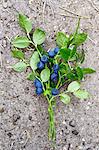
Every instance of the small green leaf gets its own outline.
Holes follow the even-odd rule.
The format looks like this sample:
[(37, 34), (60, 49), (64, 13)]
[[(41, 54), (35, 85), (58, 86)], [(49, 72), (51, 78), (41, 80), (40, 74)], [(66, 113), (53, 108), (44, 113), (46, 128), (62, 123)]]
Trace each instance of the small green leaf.
[(22, 36), (18, 37), (14, 37), (16, 38), (12, 41), (13, 46), (19, 48), (25, 48), (29, 46), (30, 42), (28, 38), (27, 37), (23, 37)]
[(77, 80), (77, 75), (71, 71), (72, 72), (67, 73), (67, 78), (71, 80), (71, 81), (76, 80)]
[(30, 20), (29, 21), (29, 17), (28, 19), (25, 15), (19, 14), (19, 21), (20, 27), (24, 29), (27, 33), (31, 33), (30, 32), (32, 29), (32, 24)]
[(69, 92), (73, 92), (77, 91), (80, 87), (80, 84), (76, 81), (71, 82), (68, 86), (68, 90)]
[(50, 71), (47, 67), (46, 69), (42, 70), (41, 75), (40, 74), (42, 82), (47, 82), (49, 80), (50, 76)]
[(28, 74), (27, 79), (33, 81), (35, 78), (34, 73), (32, 72)]
[(68, 95), (63, 93), (63, 94), (60, 95), (60, 100), (65, 104), (69, 104), (70, 102), (70, 96), (68, 96)]
[(83, 72), (81, 68), (79, 67), (78, 66), (76, 70), (79, 81), (80, 80), (82, 80), (83, 76)]
[(20, 49), (19, 51), (16, 47), (15, 49), (11, 51), (13, 57), (16, 58), (20, 59), (24, 59), (24, 54)]
[(67, 35), (62, 32), (58, 32), (56, 36), (56, 42), (59, 47), (66, 47), (68, 42), (68, 37), (66, 36)]
[(66, 48), (62, 48), (61, 50), (60, 48), (60, 52), (61, 58), (62, 58), (66, 61), (68, 61), (70, 54), (70, 50)]
[(70, 58), (69, 59), (73, 58), (75, 56), (76, 52), (76, 48), (75, 47), (72, 49), (70, 49)]
[(30, 59), (30, 65), (33, 71), (35, 71), (37, 69), (37, 65), (40, 60), (39, 55), (37, 51), (35, 51)]
[(82, 68), (83, 74), (89, 74), (97, 72), (93, 69), (91, 68), (90, 68)]
[(87, 38), (87, 34), (85, 33), (79, 33), (81, 34), (76, 34), (72, 42), (72, 44), (79, 46), (80, 45), (84, 43)]
[(45, 40), (46, 35), (44, 31), (43, 30), (38, 28), (38, 29), (35, 30), (33, 34), (33, 40), (36, 45), (38, 45), (42, 44)]
[(21, 72), (25, 71), (25, 70), (27, 66), (27, 64), (25, 64), (25, 63), (21, 61), (22, 62), (19, 62), (13, 65), (12, 68), (17, 72)]
[(87, 91), (83, 90), (78, 90), (73, 93), (77, 98), (84, 100), (82, 99), (87, 99), (89, 97), (89, 93)]

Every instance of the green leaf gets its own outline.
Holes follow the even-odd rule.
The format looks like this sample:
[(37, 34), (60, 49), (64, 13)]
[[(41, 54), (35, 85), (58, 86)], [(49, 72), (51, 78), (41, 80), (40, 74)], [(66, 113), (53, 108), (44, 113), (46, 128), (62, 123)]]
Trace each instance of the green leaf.
[(13, 50), (12, 49), (11, 53), (14, 58), (23, 59), (24, 59), (24, 53), (20, 50), (17, 49), (17, 48)]
[(70, 68), (68, 64), (66, 62), (65, 65), (62, 63), (61, 62), (59, 71), (63, 74), (68, 74), (66, 73), (70, 72)]
[(76, 34), (72, 42), (72, 44), (76, 45), (77, 46), (78, 46), (84, 43), (87, 38), (87, 34), (85, 33), (79, 33), (81, 34)]
[(61, 57), (62, 58), (66, 61), (68, 61), (70, 54), (70, 49), (65, 48), (61, 48), (63, 49), (60, 49), (60, 53)]
[(72, 49), (70, 49), (70, 58), (69, 59), (73, 58), (75, 56), (76, 52), (76, 48), (75, 47)]
[(33, 81), (35, 78), (34, 73), (32, 72), (28, 74), (27, 79)]
[(21, 61), (22, 62), (19, 62), (13, 65), (12, 68), (17, 72), (21, 72), (25, 71), (25, 70), (27, 66), (27, 64), (25, 64), (25, 63)]
[(36, 45), (38, 45), (42, 44), (45, 40), (46, 35), (44, 31), (43, 30), (38, 28), (38, 29), (35, 30), (33, 34), (33, 40)]
[(33, 71), (35, 71), (37, 69), (37, 65), (40, 60), (39, 55), (37, 51), (35, 51), (30, 59), (30, 65)]
[(97, 72), (93, 69), (91, 68), (90, 68), (82, 68), (83, 74), (89, 74)]
[(81, 68), (79, 67), (78, 66), (76, 70), (79, 81), (80, 80), (82, 80), (83, 76), (83, 72)]
[(87, 91), (83, 90), (77, 90), (79, 91), (75, 91), (73, 94), (78, 98), (84, 100), (82, 99), (87, 99), (89, 97), (89, 93)]
[(69, 92), (73, 92), (77, 91), (80, 87), (80, 84), (76, 81), (71, 82), (68, 86), (68, 90)]
[(71, 73), (70, 71), (67, 75), (67, 78), (71, 80), (77, 80), (77, 75), (71, 71)]
[(66, 36), (67, 35), (62, 32), (58, 32), (56, 36), (56, 42), (59, 47), (66, 47), (68, 42), (68, 37)]
[(19, 21), (20, 27), (24, 29), (27, 33), (31, 33), (30, 32), (32, 29), (32, 23), (29, 19), (29, 17), (28, 19), (25, 15), (19, 14)]
[(41, 74), (40, 74), (42, 82), (47, 82), (49, 80), (50, 76), (50, 71), (47, 67), (46, 69), (42, 70)]
[(65, 104), (69, 104), (70, 102), (70, 96), (68, 96), (68, 95), (63, 93), (63, 94), (60, 95), (60, 100)]
[(21, 36), (19, 37), (15, 37), (15, 38), (12, 42), (13, 46), (19, 48), (25, 48), (29, 46), (30, 42), (28, 38), (26, 37)]

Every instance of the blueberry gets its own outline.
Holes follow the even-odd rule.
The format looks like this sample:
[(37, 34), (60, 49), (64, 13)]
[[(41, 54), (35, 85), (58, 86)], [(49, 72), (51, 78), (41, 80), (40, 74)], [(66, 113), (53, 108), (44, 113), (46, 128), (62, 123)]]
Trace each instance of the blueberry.
[(59, 69), (59, 65), (57, 64), (56, 63), (53, 67), (54, 72), (55, 71), (58, 71)]
[(37, 65), (38, 69), (42, 70), (44, 68), (44, 64), (41, 60)]
[(50, 55), (48, 56), (52, 58), (56, 55), (55, 54), (54, 50), (51, 50), (47, 53)]
[(43, 63), (47, 63), (48, 61), (48, 59), (47, 55), (43, 55), (41, 58), (41, 60)]
[(52, 95), (58, 95), (59, 93), (58, 89), (54, 88), (53, 88), (51, 92), (52, 92)]
[(54, 50), (54, 51), (56, 55), (59, 51), (59, 48), (57, 46)]
[(51, 80), (57, 79), (58, 74), (54, 73), (52, 73), (51, 76)]
[(58, 74), (58, 70), (54, 70), (54, 73)]
[(43, 89), (41, 88), (36, 88), (36, 94), (39, 95), (43, 93)]
[(38, 88), (42, 88), (42, 83), (39, 81), (41, 80), (35, 79), (34, 82), (35, 87)]

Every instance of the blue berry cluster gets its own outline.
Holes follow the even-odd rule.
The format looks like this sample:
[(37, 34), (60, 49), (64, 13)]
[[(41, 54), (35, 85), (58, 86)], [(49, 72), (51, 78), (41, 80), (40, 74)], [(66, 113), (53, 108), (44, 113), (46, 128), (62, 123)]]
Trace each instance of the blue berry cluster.
[(45, 64), (46, 62), (47, 64), (48, 60), (48, 56), (47, 55), (43, 55), (41, 58), (40, 63), (39, 61), (37, 65), (38, 69), (42, 70), (43, 68), (44, 70)]
[(58, 76), (59, 66), (58, 64), (54, 64), (53, 69), (53, 73), (51, 75), (51, 80), (53, 81), (57, 81)]
[(59, 48), (57, 47), (53, 49), (48, 52), (49, 57), (54, 58), (55, 55), (59, 52)]
[(36, 88), (36, 94), (39, 95), (43, 93), (43, 89), (41, 81), (37, 79), (35, 79), (34, 82), (34, 84)]
[[(44, 69), (46, 63), (48, 63), (49, 59), (50, 58), (54, 58), (54, 56), (56, 56), (59, 51), (59, 48), (57, 47), (53, 49), (48, 52), (48, 57), (47, 55), (43, 55), (37, 65), (37, 68), (40, 70)], [(41, 81), (37, 79), (35, 79), (34, 84), (36, 88), (36, 94), (39, 95), (43, 93), (43, 89)], [(58, 76), (59, 66), (58, 64), (54, 64), (53, 67), (53, 73), (51, 75), (51, 81), (57, 81)], [(59, 92), (58, 89), (54, 88), (51, 90), (52, 95), (56, 95), (60, 93)]]

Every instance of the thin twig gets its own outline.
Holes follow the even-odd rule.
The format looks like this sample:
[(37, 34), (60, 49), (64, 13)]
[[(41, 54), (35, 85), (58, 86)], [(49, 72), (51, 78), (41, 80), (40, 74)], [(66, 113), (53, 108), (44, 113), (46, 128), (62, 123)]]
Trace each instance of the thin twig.
[(88, 38), (95, 46), (96, 44), (96, 42), (88, 36)]
[(68, 8), (59, 7), (59, 8), (68, 12), (69, 13), (79, 17), (79, 18), (83, 18), (90, 19), (90, 17), (80, 15), (67, 9)]
[(47, 2), (47, 0), (44, 1), (43, 10), (43, 21), (44, 23), (45, 13), (45, 9)]
[(95, 6), (97, 5), (91, 0), (88, 0), (94, 9), (98, 12), (99, 12), (99, 8)]
[(1, 69), (3, 65), (2, 64), (2, 56), (0, 51), (0, 63)]
[(59, 15), (64, 16), (70, 18), (75, 18), (79, 19), (77, 18), (84, 19), (88, 19), (86, 18), (85, 18), (77, 16), (72, 16), (61, 13), (58, 13)]

